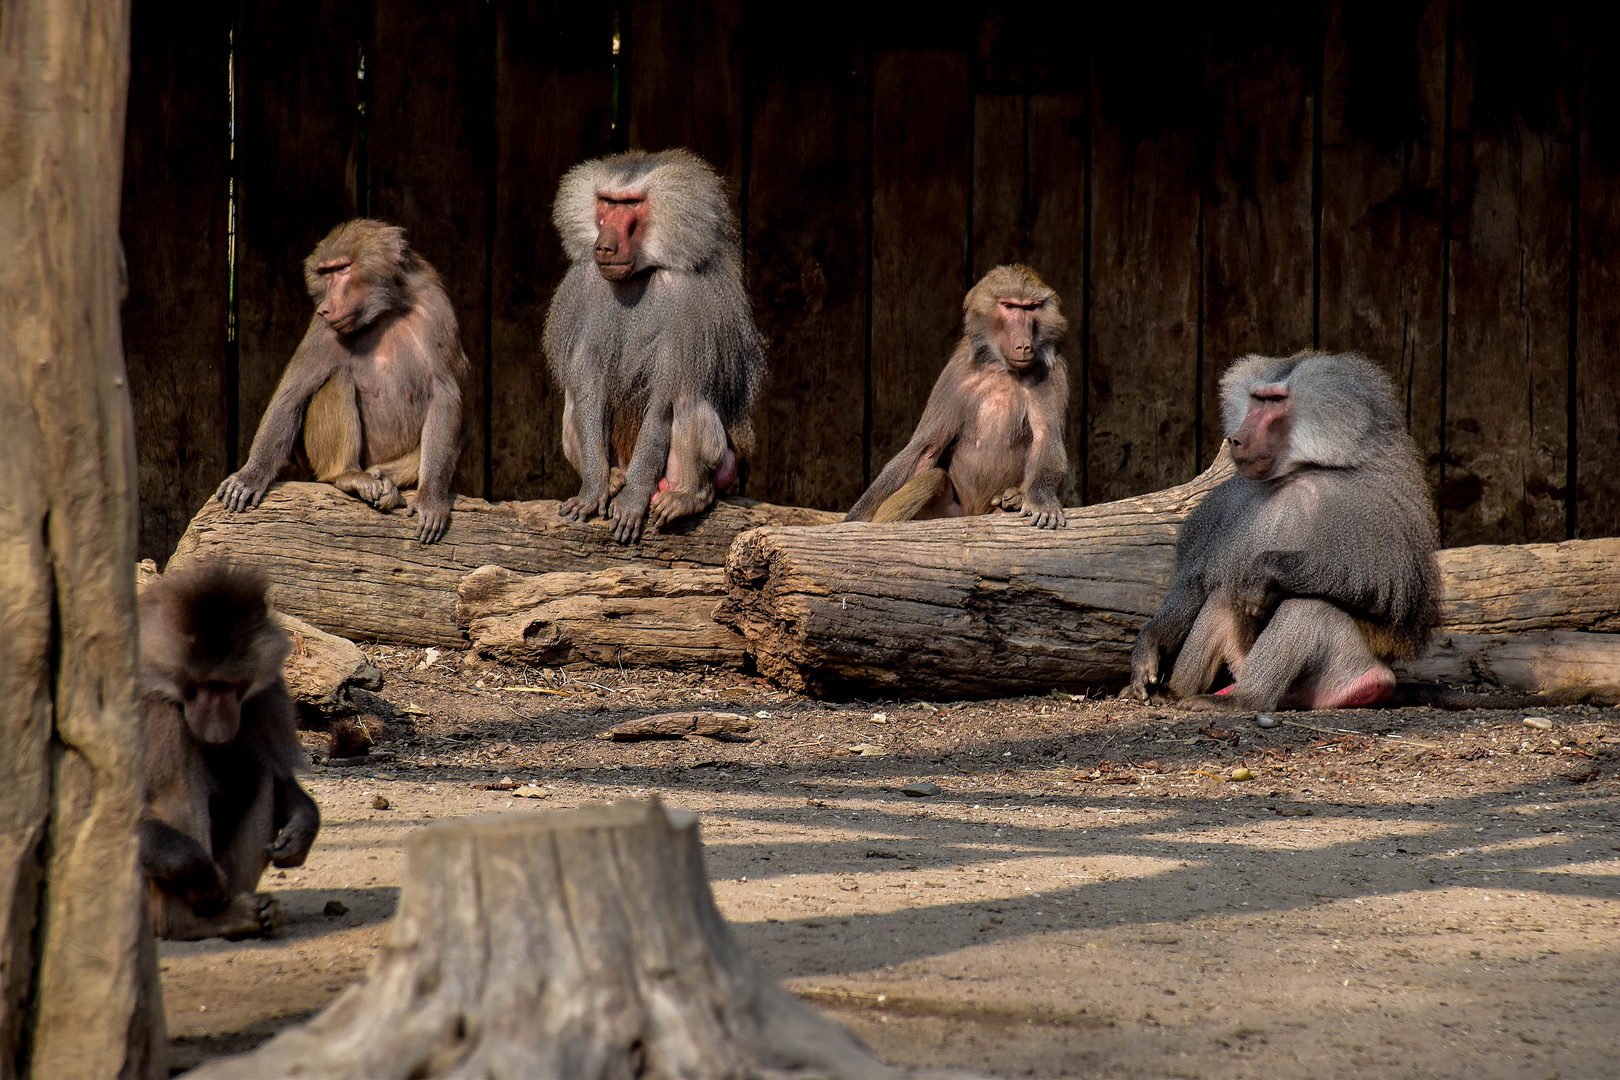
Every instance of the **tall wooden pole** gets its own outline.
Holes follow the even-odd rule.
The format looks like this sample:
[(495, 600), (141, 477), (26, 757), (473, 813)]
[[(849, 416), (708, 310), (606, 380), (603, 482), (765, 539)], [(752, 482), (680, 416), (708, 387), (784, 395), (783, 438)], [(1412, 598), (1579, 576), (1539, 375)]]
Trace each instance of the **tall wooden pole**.
[(141, 901), (134, 827), (141, 807), (134, 699), (136, 632), (134, 606), (135, 501), (133, 432), (120, 335), (119, 193), (129, 46), (128, 0), (3, 0), (0, 4), (0, 749), (0, 1078), (154, 1076), (166, 1074), (154, 952)]

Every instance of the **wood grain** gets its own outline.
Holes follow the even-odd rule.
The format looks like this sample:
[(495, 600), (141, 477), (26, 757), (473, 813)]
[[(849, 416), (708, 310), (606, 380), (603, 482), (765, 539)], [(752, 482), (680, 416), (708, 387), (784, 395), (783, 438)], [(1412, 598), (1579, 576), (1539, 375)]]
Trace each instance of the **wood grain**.
[[(370, 970), (308, 1023), (289, 1028), (250, 1054), (210, 1062), (194, 1074), (201, 1080), (288, 1075), (364, 1075), (382, 1080), (474, 1074), (543, 1077), (626, 1075), (633, 1069), (650, 1076), (897, 1077), (844, 1029), (781, 989), (749, 958), (714, 905), (706, 877), (696, 815), (665, 809), (655, 800), (554, 812), (477, 815), (416, 830), (408, 839), (399, 912)], [(492, 951), (491, 942), (522, 943)]]
[(459, 460), (452, 490), (486, 496), (487, 445), (481, 420), (486, 411), (485, 374), (488, 358), (488, 252), (487, 185), (493, 169), (492, 36), (484, 20), (493, 18), (493, 6), (474, 0), (457, 0), (421, 5), (402, 0), (372, 0), (372, 41), (367, 74), (374, 84), (367, 121), (369, 208), (372, 215), (405, 227), (413, 247), (439, 270), (458, 320), (462, 343), (473, 371), (463, 396), (467, 418), (474, 420), (472, 435)]
[(1620, 66), (1614, 62), (1613, 37), (1594, 26), (1582, 38), (1582, 95), (1581, 108), (1576, 326), (1575, 415), (1576, 492), (1573, 528), (1575, 537), (1620, 535), (1620, 229)]
[(133, 8), (129, 103), (125, 129), (121, 232), (128, 273), (128, 294), (121, 310), (125, 359), (134, 404), (140, 511), (137, 553), (142, 557), (167, 558), (194, 509), (208, 498), (228, 472), (225, 358), (230, 286), (227, 247), (230, 100), (224, 92), (230, 49), (230, 9), (202, 8), (176, 2), (150, 2)]
[(867, 189), (868, 55), (860, 41), (813, 7), (761, 6), (748, 9), (753, 112), (746, 237), (748, 274), (770, 373), (755, 419), (759, 447), (748, 465), (748, 494), (784, 504), (848, 510), (865, 485), (869, 209)]
[(231, 450), (235, 463), (245, 462), (261, 417), (288, 362), (315, 313), (303, 276), (303, 261), (330, 229), (358, 214), (364, 202), (360, 171), (358, 74), (363, 43), (369, 36), (364, 7), (344, 0), (318, 0), (314, 4), (271, 0), (240, 4), (234, 46), (236, 98), (236, 259), (239, 445)]
[(550, 217), (560, 175), (578, 162), (606, 154), (611, 147), (611, 8), (604, 4), (565, 4), (557, 0), (521, 0), (496, 6), (494, 110), (497, 130), (491, 264), (491, 396), (488, 403), (492, 499), (563, 498), (577, 490), (578, 478), (564, 457), (561, 443), (562, 387), (554, 384), (541, 347), (545, 317), (568, 264)]
[(1561, 631), (1508, 634), (1442, 634), (1425, 657), (1395, 665), (1398, 678), (1449, 685), (1475, 685), (1546, 694), (1550, 704), (1577, 701), (1612, 704), (1620, 700), (1620, 635)]
[(1413, 0), (1377, 9), (1337, 0), (1329, 4), (1323, 91), (1320, 341), (1325, 350), (1362, 352), (1390, 373), (1406, 403), (1407, 426), (1425, 463), (1431, 489), (1439, 491), (1441, 458), (1444, 271), (1445, 49), (1448, 5), (1446, 0)]
[(8, 0), (0, 17), (0, 315), (0, 465), (6, 486), (0, 509), (0, 786), (0, 1073), (8, 1077), (167, 1077), (167, 1048), (153, 935), (144, 921), (136, 828), (144, 808), (136, 702), (137, 634), (134, 579), (137, 479), (134, 426), (120, 338), (120, 175), (131, 30), (129, 5), (115, 0)]
[(966, 54), (929, 50), (885, 50), (875, 54), (873, 72), (873, 227), (871, 355), (871, 426), (870, 471), (873, 476), (908, 442), (931, 389), (961, 334), (969, 213), (969, 142), (971, 102)]
[(385, 515), (325, 484), (288, 483), (273, 486), (259, 507), (234, 516), (211, 500), (193, 521), (169, 564), (170, 568), (222, 556), (262, 572), (270, 579), (274, 606), (349, 640), (465, 647), (456, 614), (457, 590), (463, 578), (482, 566), (499, 565), (523, 574), (604, 569), (619, 566), (722, 566), (731, 539), (740, 532), (764, 524), (824, 524), (841, 515), (734, 499), (721, 500), (708, 514), (678, 523), (674, 532), (650, 532), (637, 545), (619, 546), (605, 522), (569, 523), (558, 517), (556, 501), (490, 503), (465, 497), (456, 498), (449, 532), (439, 544), (421, 546), (402, 510)]
[(703, 156), (727, 180), (734, 207), (744, 186), (746, 133), (744, 20), (742, 0), (630, 0), (629, 11), (629, 73), (626, 110), (629, 146), (653, 151), (683, 146)]
[(1451, 312), (1446, 379), (1446, 477), (1439, 494), (1442, 535), (1448, 545), (1560, 540), (1566, 535), (1564, 494), (1568, 429), (1570, 187), (1573, 169), (1568, 46), (1558, 17), (1526, 21), (1491, 6), (1463, 5), (1459, 8), (1453, 93)]
[(595, 571), (522, 575), (497, 566), (484, 566), (465, 577), (457, 588), (456, 621), (467, 634), (470, 647), (481, 656), (510, 663), (552, 665), (576, 663), (672, 668), (742, 668), (746, 658), (745, 643), (735, 632), (714, 622), (713, 611), (725, 593), (724, 575), (719, 567), (685, 568), (619, 567)]
[(1110, 44), (1095, 57), (1091, 121), (1091, 246), (1086, 478), (1083, 502), (1106, 502), (1184, 482), (1198, 471), (1200, 229), (1203, 35), (1184, 28), (1169, 30), (1143, 25), (1156, 14), (1154, 9), (1120, 5), (1101, 29)]

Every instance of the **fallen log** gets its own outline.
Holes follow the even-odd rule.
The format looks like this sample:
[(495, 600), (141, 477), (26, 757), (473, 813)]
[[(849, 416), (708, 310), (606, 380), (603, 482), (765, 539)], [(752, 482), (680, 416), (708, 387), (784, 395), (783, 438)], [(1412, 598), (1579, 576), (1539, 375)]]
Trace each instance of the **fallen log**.
[[(1188, 484), (1139, 497), (1066, 511), (1068, 528), (1049, 532), (996, 516), (886, 525), (854, 523), (817, 528), (763, 528), (737, 537), (726, 564), (728, 594), (715, 618), (744, 636), (760, 672), (795, 690), (834, 695), (866, 693), (933, 696), (1021, 693), (1057, 687), (1118, 687), (1128, 679), (1130, 653), (1138, 628), (1161, 604), (1173, 569), (1176, 529), (1193, 506), (1232, 471), (1224, 453), (1211, 468)], [(1620, 538), (1535, 545), (1471, 547), (1440, 552), (1447, 632), (1620, 631)]]
[(279, 1076), (361, 1076), (382, 1080), (448, 1077), (608, 1078), (633, 1076), (866, 1078), (902, 1075), (876, 1059), (846, 1030), (781, 989), (744, 952), (712, 902), (694, 814), (665, 810), (653, 800), (569, 811), (475, 816), (428, 826), (408, 836), (400, 907), (388, 937), (366, 973), (309, 1022), (284, 1031), (248, 1055), (212, 1061), (192, 1074), (200, 1080)]
[(1541, 693), (1554, 703), (1586, 702), (1612, 704), (1620, 701), (1620, 634), (1553, 631), (1503, 634), (1438, 633), (1428, 655), (1396, 666), (1397, 676), (1404, 680), (1455, 685), (1467, 685)]
[(700, 710), (658, 714), (623, 722), (598, 735), (598, 739), (618, 741), (634, 741), (663, 738), (684, 738), (688, 736), (720, 737), (745, 733), (753, 729), (753, 721), (740, 714)]
[(457, 621), (477, 655), (506, 662), (558, 666), (574, 662), (674, 668), (708, 667), (741, 668), (746, 660), (746, 643), (735, 631), (714, 621), (713, 611), (725, 592), (724, 573), (717, 567), (674, 569), (633, 566), (589, 572), (558, 572), (536, 575), (521, 574), (498, 566), (485, 566), (461, 580), (456, 608)]
[(465, 576), (483, 565), (497, 565), (528, 574), (601, 569), (617, 566), (720, 567), (733, 537), (758, 526), (816, 524), (840, 519), (838, 514), (734, 498), (722, 500), (706, 514), (679, 522), (669, 531), (652, 530), (636, 545), (618, 545), (605, 522), (569, 523), (558, 517), (556, 501), (493, 503), (457, 496), (449, 532), (437, 545), (418, 544), (403, 510), (384, 514), (326, 484), (286, 483), (273, 486), (259, 507), (233, 515), (211, 498), (192, 521), (165, 569), (220, 555), (262, 571), (272, 582), (271, 598), (276, 607), (337, 635), (354, 640), (460, 648), (466, 645), (456, 617), (457, 587)]

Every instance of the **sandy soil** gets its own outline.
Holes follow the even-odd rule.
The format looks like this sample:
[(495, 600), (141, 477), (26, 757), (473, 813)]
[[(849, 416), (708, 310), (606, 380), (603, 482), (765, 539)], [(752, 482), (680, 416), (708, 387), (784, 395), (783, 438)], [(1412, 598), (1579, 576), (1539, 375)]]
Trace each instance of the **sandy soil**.
[[(289, 917), (274, 940), (162, 944), (163, 981), (177, 1070), (252, 1045), (320, 1008), (364, 969), (386, 933), (399, 890), (403, 836), (425, 822), (493, 809), (529, 812), (652, 794), (701, 815), (714, 894), (746, 946), (796, 993), (830, 1011), (892, 1063), (966, 1066), (1008, 1076), (1161, 1077), (1595, 1077), (1616, 1075), (1620, 1029), (1620, 711), (1581, 707), (1541, 710), (1551, 729), (1525, 727), (1525, 712), (1355, 711), (1285, 715), (1268, 731), (1251, 715), (1216, 718), (1065, 695), (966, 703), (826, 702), (786, 693), (746, 676), (470, 667), (454, 654), (371, 647), (405, 722), (389, 726), (375, 751), (395, 756), (359, 767), (313, 767), (306, 784), (323, 809), (324, 828), (306, 867), (266, 875)], [(754, 717), (750, 741), (601, 742), (595, 736), (615, 723), (654, 712), (703, 707)], [(542, 800), (474, 787), (506, 778), (540, 785)], [(899, 789), (927, 780), (940, 794), (910, 798)]]

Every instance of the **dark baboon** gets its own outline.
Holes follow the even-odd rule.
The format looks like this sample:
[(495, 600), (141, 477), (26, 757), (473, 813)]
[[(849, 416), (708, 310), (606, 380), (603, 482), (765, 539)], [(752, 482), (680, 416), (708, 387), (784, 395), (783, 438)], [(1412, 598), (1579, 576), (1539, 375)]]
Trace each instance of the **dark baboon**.
[(160, 577), (145, 588), (140, 599), (140, 703), (146, 806), (140, 825), (140, 859), (148, 881), (150, 911), (156, 933), (165, 938), (239, 937), (271, 933), (281, 921), (279, 902), (255, 890), (267, 863), (285, 867), (302, 865), (320, 827), (319, 809), (294, 776), (304, 757), (296, 736), (294, 710), (281, 674), (290, 647), (285, 633), (273, 622), (262, 579), (219, 563)]
[(228, 510), (241, 511), (256, 505), (293, 456), (291, 476), (314, 476), (387, 512), (405, 503), (400, 489), (416, 488), (408, 513), (419, 517), (417, 537), (424, 543), (436, 542), (448, 528), (451, 510), (450, 485), (464, 439), (462, 392), (470, 373), (453, 310), (437, 272), (408, 246), (403, 229), (370, 219), (357, 219), (334, 228), (304, 262), (305, 281), (318, 308), (262, 419), (245, 466), (223, 482), (216, 494)]
[(995, 509), (1019, 510), (1038, 527), (1057, 528), (1067, 524), (1057, 496), (1069, 472), (1062, 434), (1068, 399), (1067, 365), (1058, 348), (1068, 328), (1055, 294), (1030, 267), (1012, 265), (993, 268), (969, 291), (964, 301), (964, 335), (933, 388), (911, 442), (887, 464), (847, 516), (847, 520), (893, 521), (986, 514)]
[(551, 368), (565, 389), (562, 438), (565, 455), (583, 480), (578, 494), (562, 503), (561, 515), (571, 521), (606, 515), (620, 543), (638, 540), (649, 517), (656, 528), (707, 508), (736, 478), (738, 454), (752, 449), (751, 413), (764, 371), (762, 348), (741, 280), (737, 228), (718, 178), (704, 161), (683, 149), (653, 153), (635, 152), (584, 162), (563, 176), (552, 217), (572, 262), (548, 312), (543, 343)]
[(1439, 620), (1436, 516), (1391, 383), (1382, 371), (1359, 355), (1306, 353), (1287, 358), (1246, 357), (1232, 365), (1221, 379), (1222, 413), (1238, 474), (1217, 487), (1185, 521), (1178, 539), (1176, 569), (1168, 599), (1140, 633), (1133, 652), (1131, 694), (1143, 699), (1161, 679), (1161, 663), (1173, 660), (1168, 689), (1186, 707), (1240, 709), (1360, 707), (1388, 702), (1396, 685), (1389, 661), (1421, 654)]

